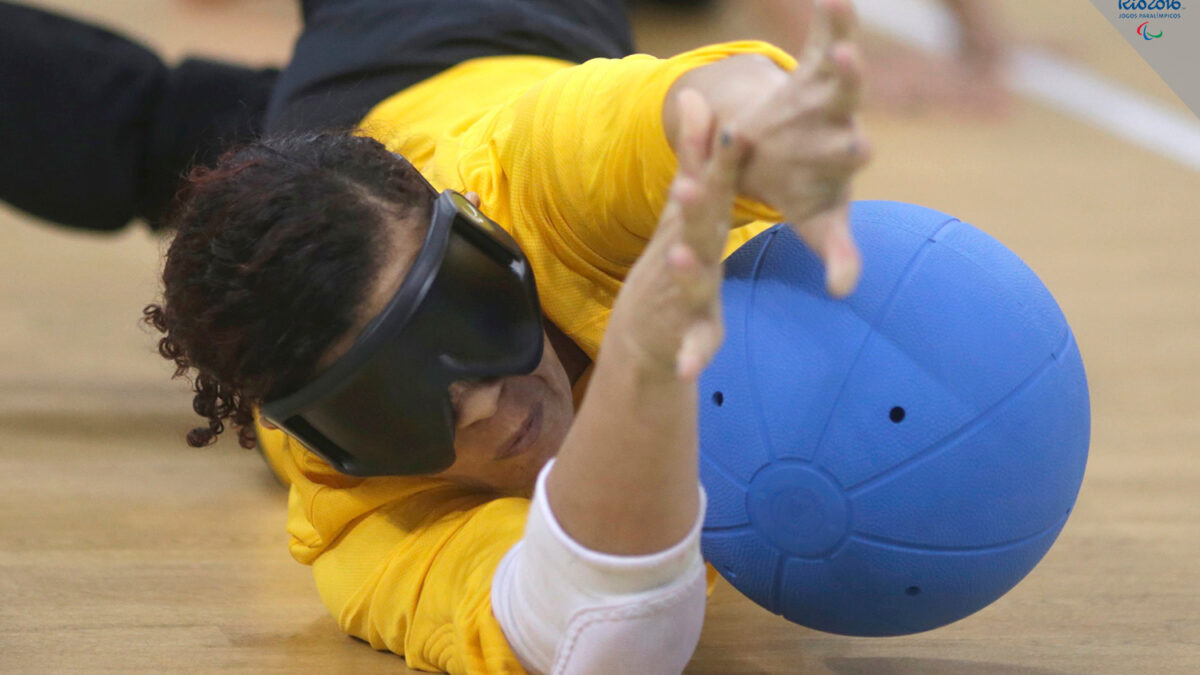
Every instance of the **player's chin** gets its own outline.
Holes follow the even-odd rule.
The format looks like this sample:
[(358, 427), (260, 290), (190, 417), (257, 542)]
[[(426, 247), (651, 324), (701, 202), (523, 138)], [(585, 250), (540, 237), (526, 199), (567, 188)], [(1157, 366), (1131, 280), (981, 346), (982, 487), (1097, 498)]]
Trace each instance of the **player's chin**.
[(504, 468), (504, 485), (499, 487), (505, 492), (527, 497), (532, 495), (539, 474), (549, 461), (557, 455), (562, 445), (562, 435), (552, 434), (541, 439), (524, 454), (499, 461), (509, 465)]

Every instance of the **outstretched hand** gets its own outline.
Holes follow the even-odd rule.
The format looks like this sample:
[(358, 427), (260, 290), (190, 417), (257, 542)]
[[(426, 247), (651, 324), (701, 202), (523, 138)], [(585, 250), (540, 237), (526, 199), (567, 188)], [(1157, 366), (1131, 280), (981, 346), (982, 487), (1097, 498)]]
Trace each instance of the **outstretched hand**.
[(676, 147), (680, 164), (653, 238), (628, 274), (610, 320), (609, 333), (617, 335), (644, 364), (690, 382), (700, 375), (718, 349), (724, 335), (718, 298), (723, 277), (721, 256), (731, 224), (731, 212), (748, 143), (732, 128), (716, 129), (716, 118), (703, 96), (693, 90), (684, 90), (678, 97), (680, 124)]
[(731, 121), (740, 134), (754, 146), (741, 177), (740, 191), (780, 210), (802, 239), (817, 253), (826, 265), (826, 282), (831, 295), (846, 296), (856, 287), (861, 268), (861, 258), (850, 231), (848, 219), (849, 179), (866, 163), (870, 151), (856, 118), (861, 98), (863, 64), (858, 50), (851, 40), (857, 21), (850, 0), (828, 0), (818, 4), (818, 17), (824, 14), (830, 27), (831, 41), (826, 50), (812, 51), (771, 92)]

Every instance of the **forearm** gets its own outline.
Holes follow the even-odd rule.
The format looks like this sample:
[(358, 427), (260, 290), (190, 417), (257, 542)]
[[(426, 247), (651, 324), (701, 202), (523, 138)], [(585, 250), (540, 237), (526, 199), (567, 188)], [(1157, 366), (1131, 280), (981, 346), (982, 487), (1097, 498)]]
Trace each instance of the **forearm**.
[(696, 411), (696, 385), (643, 354), (630, 336), (629, 315), (618, 308), (599, 354), (587, 397), (557, 458), (540, 474), (522, 540), (505, 558), (493, 578), (492, 609), (514, 651), (531, 672), (590, 671), (600, 663), (613, 672), (681, 672), (696, 647), (704, 617), (705, 575), (699, 544), (705, 500), (698, 486)]
[(589, 391), (547, 481), (548, 496), (555, 515), (564, 530), (582, 546), (609, 554), (636, 555), (664, 550), (683, 539), (696, 520), (698, 506), (697, 425), (697, 396), (695, 383), (682, 381), (660, 367), (647, 365), (645, 359), (620, 338), (622, 331), (611, 327), (597, 359)]
[(683, 541), (696, 525), (700, 508), (698, 480), (697, 378), (721, 341), (721, 323), (718, 301), (721, 278), (720, 254), (729, 228), (729, 215), (747, 146), (736, 133), (716, 133), (718, 120), (700, 92), (684, 91), (679, 97), (679, 165), (654, 235), (625, 279), (610, 316), (587, 395), (546, 482), (548, 502), (564, 532), (583, 547), (604, 553), (632, 556), (657, 552)]

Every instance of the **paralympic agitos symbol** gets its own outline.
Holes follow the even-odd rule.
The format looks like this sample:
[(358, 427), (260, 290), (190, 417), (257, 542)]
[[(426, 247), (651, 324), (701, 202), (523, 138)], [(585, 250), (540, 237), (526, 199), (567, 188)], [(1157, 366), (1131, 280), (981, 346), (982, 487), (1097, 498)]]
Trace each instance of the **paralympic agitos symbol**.
[(1155, 34), (1150, 33), (1148, 27), (1148, 21), (1139, 25), (1136, 30), (1137, 34), (1147, 41), (1155, 38), (1159, 38), (1163, 35), (1161, 30)]

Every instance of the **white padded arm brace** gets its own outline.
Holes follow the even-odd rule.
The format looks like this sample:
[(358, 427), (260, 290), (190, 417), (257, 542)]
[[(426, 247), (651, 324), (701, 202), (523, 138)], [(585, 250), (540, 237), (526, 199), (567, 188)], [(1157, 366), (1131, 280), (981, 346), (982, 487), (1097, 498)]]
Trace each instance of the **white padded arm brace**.
[(681, 673), (697, 646), (704, 617), (707, 578), (700, 552), (700, 533), (705, 511), (705, 495), (701, 487), (696, 523), (684, 540), (669, 549), (645, 556), (616, 556), (588, 550), (570, 538), (557, 523), (546, 498), (545, 481), (553, 461), (539, 475), (523, 538), (506, 554), (495, 572), (491, 592), (493, 611), (513, 651), (524, 666), (532, 672), (576, 675), (586, 673)]

